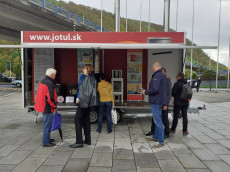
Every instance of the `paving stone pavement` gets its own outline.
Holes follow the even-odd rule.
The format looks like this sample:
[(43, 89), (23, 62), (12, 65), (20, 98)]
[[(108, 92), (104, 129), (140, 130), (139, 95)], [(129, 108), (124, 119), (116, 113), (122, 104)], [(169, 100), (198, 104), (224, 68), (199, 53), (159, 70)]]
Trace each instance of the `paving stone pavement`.
[[(151, 149), (155, 143), (146, 141), (145, 133), (149, 131), (151, 123), (151, 114), (138, 111), (137, 114), (130, 114), (126, 115), (121, 123), (113, 127), (113, 131), (110, 135), (106, 131), (106, 123), (103, 124), (103, 130), (101, 134), (96, 132), (97, 125), (92, 123), (91, 127), (92, 145), (86, 145), (81, 149), (71, 149), (67, 146), (75, 142), (75, 134), (73, 120), (73, 114), (63, 113), (63, 124), (62, 124), (64, 139), (63, 143), (60, 140), (59, 135), (56, 131), (52, 133), (52, 137), (56, 140), (57, 146), (53, 148), (44, 148), (41, 146), (42, 132), (42, 117), (40, 117), (37, 124), (33, 123), (34, 116), (21, 107), (21, 93), (2, 98), (0, 98), (0, 172), (7, 172), (11, 171), (16, 172), (73, 172), (120, 172), (124, 171), (133, 172), (207, 172), (213, 171), (216, 172), (230, 172), (230, 102), (218, 103), (206, 103), (196, 100), (192, 100), (191, 107), (206, 105), (207, 110), (201, 111), (200, 114), (189, 114), (189, 130), (190, 134), (187, 136), (182, 136), (182, 122), (180, 118), (176, 134), (170, 135), (170, 138), (165, 141), (165, 146), (158, 149)], [(170, 116), (170, 125), (172, 121), (171, 114)]]

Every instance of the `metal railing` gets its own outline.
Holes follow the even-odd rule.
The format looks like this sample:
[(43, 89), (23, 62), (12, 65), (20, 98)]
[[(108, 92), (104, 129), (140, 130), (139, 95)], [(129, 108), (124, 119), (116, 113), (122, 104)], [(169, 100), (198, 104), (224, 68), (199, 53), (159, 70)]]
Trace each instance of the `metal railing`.
[[(63, 9), (48, 2), (44, 0), (27, 0), (30, 2), (43, 7), (44, 8), (50, 10), (54, 12), (57, 12), (55, 13), (66, 17), (67, 18), (76, 22), (84, 25), (88, 27), (89, 28), (93, 29), (97, 31), (101, 31), (101, 26), (97, 25), (97, 24), (83, 18), (77, 15)], [(111, 31), (103, 27), (102, 30), (104, 32), (111, 32)]]
[[(193, 63), (192, 66), (196, 68), (201, 68), (211, 70), (216, 70), (216, 68), (209, 67), (200, 65), (201, 64)], [(219, 73), (225, 75), (229, 72), (226, 70), (219, 70)], [(185, 59), (185, 64), (189, 66), (191, 65), (190, 61), (186, 60)], [(202, 74), (200, 73), (196, 72), (199, 74)]]

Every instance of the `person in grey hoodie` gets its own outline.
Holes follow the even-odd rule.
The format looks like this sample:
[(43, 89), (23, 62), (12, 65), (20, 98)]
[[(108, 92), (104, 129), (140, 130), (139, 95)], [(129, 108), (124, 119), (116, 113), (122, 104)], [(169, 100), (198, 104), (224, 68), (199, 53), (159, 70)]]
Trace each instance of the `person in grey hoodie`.
[(78, 108), (75, 117), (74, 122), (75, 120), (76, 139), (76, 143), (68, 147), (73, 148), (82, 148), (83, 146), (82, 129), (84, 129), (85, 139), (84, 143), (90, 145), (91, 145), (91, 137), (90, 120), (89, 118), (91, 107), (97, 106), (99, 102), (98, 98), (97, 89), (97, 82), (95, 78), (92, 74), (92, 67), (88, 65), (84, 65), (86, 66), (83, 66), (83, 71), (85, 76), (79, 88), (79, 100), (80, 100)]

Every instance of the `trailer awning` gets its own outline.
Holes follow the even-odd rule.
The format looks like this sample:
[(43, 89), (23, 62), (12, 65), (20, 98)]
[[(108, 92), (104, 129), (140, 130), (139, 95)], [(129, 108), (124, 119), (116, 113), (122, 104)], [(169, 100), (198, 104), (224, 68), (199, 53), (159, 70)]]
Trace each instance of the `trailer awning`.
[(152, 43), (24, 43), (20, 45), (0, 45), (0, 48), (66, 48), (81, 48), (100, 49), (217, 49), (217, 46), (188, 46), (184, 44), (176, 44), (170, 43), (166, 44)]

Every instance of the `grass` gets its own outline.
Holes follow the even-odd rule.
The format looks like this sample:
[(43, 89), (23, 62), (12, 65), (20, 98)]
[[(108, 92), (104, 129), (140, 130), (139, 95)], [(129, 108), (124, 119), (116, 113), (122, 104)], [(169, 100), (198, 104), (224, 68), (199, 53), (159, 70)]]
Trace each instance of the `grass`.
[(0, 82), (0, 84), (1, 84), (4, 85), (2, 84), (6, 85), (10, 85), (12, 83), (8, 82)]

